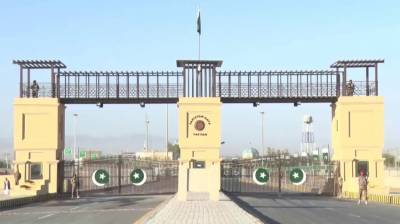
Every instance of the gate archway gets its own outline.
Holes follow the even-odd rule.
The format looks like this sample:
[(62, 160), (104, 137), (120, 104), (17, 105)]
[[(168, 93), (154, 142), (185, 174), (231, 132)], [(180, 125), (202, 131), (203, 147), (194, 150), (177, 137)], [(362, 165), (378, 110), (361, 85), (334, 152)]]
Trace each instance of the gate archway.
[[(219, 140), (219, 104), (224, 103), (329, 103), (333, 104), (333, 131), (336, 160), (343, 162), (340, 172), (344, 177), (346, 189), (354, 189), (349, 174), (354, 180), (355, 172), (349, 173), (349, 161), (358, 160), (375, 164), (375, 176), (377, 185), (382, 182), (381, 171), (383, 135), (379, 134), (383, 121), (383, 99), (378, 97), (378, 64), (384, 60), (371, 60), (337, 61), (327, 70), (297, 71), (219, 71), (222, 61), (193, 60), (178, 60), (177, 65), (182, 71), (68, 71), (62, 61), (18, 60), (13, 62), (20, 67), (20, 93), (15, 102), (15, 133), (14, 137), (16, 157), (15, 165), (19, 165), (31, 162), (41, 169), (42, 178), (32, 179), (30, 168), (21, 170), (24, 186), (19, 188), (14, 192), (21, 194), (55, 193), (60, 187), (62, 176), (60, 169), (61, 154), (64, 147), (64, 104), (138, 104), (142, 105), (151, 104), (179, 103), (182, 108), (191, 104), (190, 99), (197, 99), (195, 108), (203, 104), (212, 105), (206, 99), (215, 99), (215, 109), (209, 115), (217, 125), (210, 129), (216, 137), (213, 141)], [(183, 182), (178, 182), (178, 189), (189, 191), (188, 183), (190, 175), (205, 175), (193, 170), (197, 167), (188, 164), (188, 160), (198, 162), (189, 164), (203, 164), (207, 170), (210, 164), (214, 167), (212, 173), (221, 171), (214, 163), (219, 164), (218, 158), (210, 159), (206, 149), (190, 149), (197, 140), (190, 143), (186, 155), (187, 159), (180, 162), (179, 181), (188, 178)], [(50, 69), (50, 82), (31, 85), (31, 71), (37, 69)], [(365, 68), (365, 81), (348, 81), (348, 68)], [(182, 124), (186, 118), (186, 135), (189, 139), (189, 132), (196, 136), (208, 136), (196, 126), (197, 134), (189, 128), (189, 112), (180, 116)], [(378, 128), (376, 133), (372, 134), (363, 132), (366, 123)], [(211, 124), (207, 115), (196, 115), (193, 119), (201, 118), (205, 127)], [(364, 136), (372, 140), (362, 145), (361, 149), (356, 147)], [(370, 81), (369, 71), (373, 68), (375, 72), (374, 81)], [(239, 164), (244, 173), (250, 172), (246, 164)], [(373, 117), (371, 122), (366, 120), (366, 115), (362, 110)], [(374, 154), (370, 157), (368, 153), (372, 145)], [(180, 135), (184, 136), (185, 128), (181, 128)], [(213, 147), (219, 152), (219, 142)], [(356, 134), (350, 135), (353, 129), (358, 130)], [(219, 186), (220, 178), (214, 184)], [(347, 154), (346, 150), (354, 153)]]

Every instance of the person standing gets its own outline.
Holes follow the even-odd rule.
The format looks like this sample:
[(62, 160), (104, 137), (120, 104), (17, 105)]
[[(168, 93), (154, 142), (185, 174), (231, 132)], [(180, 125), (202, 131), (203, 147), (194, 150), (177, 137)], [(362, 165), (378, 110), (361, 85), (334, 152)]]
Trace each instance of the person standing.
[(367, 193), (368, 179), (364, 170), (361, 170), (358, 178), (359, 188), (359, 197), (358, 204), (360, 204), (362, 199), (363, 194), (364, 194), (365, 200), (365, 205), (369, 204), (368, 203), (368, 197)]
[(350, 81), (348, 82), (346, 87), (347, 89), (347, 96), (353, 96), (354, 94), (355, 86), (352, 80), (348, 80)]
[(342, 193), (343, 195), (342, 191), (343, 187), (343, 178), (340, 176), (339, 175), (337, 182), (338, 180), (338, 191), (337, 196), (338, 198), (342, 198), (343, 197)]
[(17, 163), (16, 167), (16, 171), (14, 173), (15, 185), (18, 186), (19, 184), (20, 178), (21, 180), (21, 173), (19, 171), (19, 166)]
[(37, 80), (34, 80), (32, 86), (31, 84), (32, 96), (33, 98), (37, 98), (38, 96), (39, 90), (40, 88), (37, 82), (35, 81)]
[(71, 179), (72, 190), (71, 194), (72, 193), (71, 197), (73, 200), (74, 196), (74, 192), (76, 193), (76, 197), (77, 199), (81, 198), (79, 196), (78, 186), (79, 188), (79, 182), (75, 173), (74, 173)]
[(11, 186), (9, 185), (11, 185), (9, 180), (7, 179), (9, 178), (5, 178), (3, 185), (4, 193), (5, 195), (9, 195), (10, 194), (10, 190)]

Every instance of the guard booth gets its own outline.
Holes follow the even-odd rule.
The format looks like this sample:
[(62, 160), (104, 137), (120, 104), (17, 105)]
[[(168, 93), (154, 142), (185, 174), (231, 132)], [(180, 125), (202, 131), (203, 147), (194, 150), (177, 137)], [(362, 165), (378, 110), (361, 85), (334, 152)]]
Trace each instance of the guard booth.
[(221, 101), (219, 97), (216, 97), (217, 88), (216, 69), (221, 66), (222, 61), (207, 61), (177, 60), (177, 66), (183, 68), (183, 76), (184, 84), (183, 97), (179, 98), (178, 106), (179, 108), (179, 143), (181, 151), (181, 157), (179, 161), (178, 196), (178, 200), (190, 200), (191, 196), (196, 195), (203, 195), (204, 199), (219, 200), (220, 180), (220, 161), (221, 129), (220, 125), (221, 115)]

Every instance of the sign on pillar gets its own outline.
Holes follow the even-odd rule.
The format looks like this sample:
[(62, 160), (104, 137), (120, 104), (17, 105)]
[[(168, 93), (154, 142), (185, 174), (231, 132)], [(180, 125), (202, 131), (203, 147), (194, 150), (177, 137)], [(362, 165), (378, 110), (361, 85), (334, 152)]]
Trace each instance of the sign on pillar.
[(179, 166), (178, 200), (187, 200), (188, 193), (207, 193), (210, 200), (219, 200), (220, 178), (220, 146), (221, 142), (220, 111), (221, 103), (219, 98), (180, 98), (178, 103), (179, 107), (179, 143), (181, 151), (181, 156)]

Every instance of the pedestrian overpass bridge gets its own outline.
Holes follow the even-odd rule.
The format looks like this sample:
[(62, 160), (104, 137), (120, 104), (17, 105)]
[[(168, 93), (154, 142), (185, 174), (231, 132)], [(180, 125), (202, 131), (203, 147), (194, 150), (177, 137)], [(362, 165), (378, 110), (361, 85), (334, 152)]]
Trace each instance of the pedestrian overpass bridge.
[[(353, 95), (361, 96), (378, 95), (378, 64), (384, 60), (341, 60), (334, 63), (327, 70), (289, 71), (219, 71), (223, 61), (217, 61), (177, 60), (177, 66), (182, 69), (178, 71), (74, 71), (64, 70), (68, 67), (62, 62), (57, 60), (16, 60), (12, 63), (19, 65), (20, 69), (20, 97), (32, 97), (31, 80), (31, 71), (37, 69), (50, 69), (50, 82), (39, 83), (40, 88), (37, 97), (50, 97), (59, 98), (61, 103), (70, 104), (94, 104), (98, 103), (111, 104), (134, 104), (177, 103), (180, 97), (207, 97), (212, 96), (220, 98), (222, 103), (297, 103), (301, 102), (322, 103), (336, 103), (338, 96)], [(347, 74), (349, 68), (365, 68), (365, 81), (353, 81), (354, 89), (348, 93), (346, 86), (348, 82)], [(374, 69), (374, 80), (370, 81), (369, 72)]]

